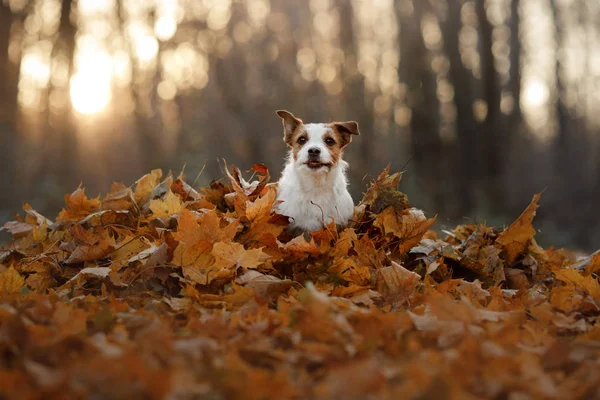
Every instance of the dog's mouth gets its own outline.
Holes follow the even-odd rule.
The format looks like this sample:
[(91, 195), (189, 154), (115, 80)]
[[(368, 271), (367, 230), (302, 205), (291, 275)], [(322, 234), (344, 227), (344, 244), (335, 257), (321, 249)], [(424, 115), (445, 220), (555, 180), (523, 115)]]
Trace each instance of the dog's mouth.
[(324, 163), (317, 161), (309, 161), (304, 164), (307, 166), (307, 167), (313, 170), (315, 170), (319, 169), (323, 167), (331, 167), (332, 164), (330, 163)]

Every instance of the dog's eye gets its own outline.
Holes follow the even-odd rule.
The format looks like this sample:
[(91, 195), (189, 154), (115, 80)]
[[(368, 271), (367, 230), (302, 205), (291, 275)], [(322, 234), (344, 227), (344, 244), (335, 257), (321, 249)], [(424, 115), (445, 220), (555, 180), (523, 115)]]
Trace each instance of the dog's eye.
[(336, 144), (335, 140), (332, 138), (330, 137), (326, 139), (325, 142), (328, 146), (332, 146)]
[(301, 145), (305, 144), (307, 142), (307, 138), (303, 136), (297, 139), (299, 140), (297, 142)]

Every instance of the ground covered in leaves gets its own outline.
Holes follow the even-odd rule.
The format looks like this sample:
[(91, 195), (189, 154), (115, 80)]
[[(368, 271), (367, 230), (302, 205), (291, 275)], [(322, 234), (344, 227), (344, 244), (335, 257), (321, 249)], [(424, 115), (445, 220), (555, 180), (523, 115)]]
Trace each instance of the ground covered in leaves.
[(368, 188), (349, 227), (340, 230), (333, 225), (309, 235), (291, 237), (285, 230), (286, 218), (270, 213), (277, 193), (264, 166), (257, 165), (249, 182), (234, 167), (223, 180), (197, 191), (180, 178), (153, 171), (130, 187), (115, 183), (106, 198), (87, 198), (82, 188), (65, 197), (66, 206), (53, 222), (25, 205), (24, 216), (3, 226), (13, 235), (12, 244), (0, 252), (0, 398), (191, 399), (417, 398), (578, 399), (600, 398), (600, 283), (600, 253), (578, 259), (566, 251), (541, 248), (535, 241), (532, 223), (539, 200), (538, 194), (514, 223), (504, 230), (480, 225), (464, 225), (438, 235), (430, 229), (435, 221), (409, 205), (407, 197), (397, 189), (401, 175), (384, 171)]

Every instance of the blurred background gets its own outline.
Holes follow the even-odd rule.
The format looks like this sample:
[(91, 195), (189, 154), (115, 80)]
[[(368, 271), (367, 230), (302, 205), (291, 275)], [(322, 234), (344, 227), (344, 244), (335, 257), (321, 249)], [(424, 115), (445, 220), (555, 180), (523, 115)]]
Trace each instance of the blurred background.
[(536, 193), (545, 189), (536, 221), (540, 243), (589, 250), (600, 245), (600, 210), (596, 204), (600, 190), (600, 2), (594, 0), (31, 0), (0, 0), (0, 225), (11, 218), (26, 201), (52, 219), (63, 204), (63, 196), (83, 183), (89, 196), (107, 192), (112, 180), (130, 184), (154, 167), (179, 172), (185, 164), (187, 179), (191, 184), (205, 165), (196, 187), (222, 176), (217, 157), (246, 170), (259, 161), (269, 166), (274, 180), (278, 179), (286, 150), (276, 109), (287, 109), (306, 121), (358, 120), (361, 133), (347, 149), (353, 197), (358, 201), (368, 182), (387, 165), (406, 171), (401, 186), (414, 205), (438, 217), (437, 229), (449, 228), (455, 224), (484, 221), (500, 227), (513, 221)]

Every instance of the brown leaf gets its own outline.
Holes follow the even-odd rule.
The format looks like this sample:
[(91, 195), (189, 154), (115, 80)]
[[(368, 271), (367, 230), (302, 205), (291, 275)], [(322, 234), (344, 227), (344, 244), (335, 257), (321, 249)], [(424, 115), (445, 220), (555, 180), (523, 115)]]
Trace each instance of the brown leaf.
[(378, 270), (378, 281), (381, 286), (382, 284), (382, 291), (389, 294), (409, 294), (420, 284), (421, 278), (418, 274), (408, 270), (393, 261), (391, 266), (382, 268)]
[(0, 294), (6, 294), (19, 293), (25, 282), (24, 278), (12, 267), (11, 267), (6, 270), (0, 274)]
[(99, 210), (100, 202), (98, 198), (93, 199), (89, 199), (86, 197), (84, 189), (79, 188), (71, 194), (65, 196), (66, 208), (60, 212), (57, 218), (57, 222), (62, 221), (70, 221), (74, 222), (82, 219), (94, 212)]
[(123, 183), (112, 183), (110, 192), (101, 203), (101, 210), (128, 210), (133, 207), (135, 201), (134, 200), (133, 193), (130, 188), (126, 187)]
[(404, 255), (421, 241), (424, 235), (431, 227), (435, 222), (436, 218), (426, 219), (421, 211), (414, 209), (407, 210), (401, 213), (396, 212), (393, 207), (388, 207), (380, 214), (375, 219), (374, 225), (382, 230), (384, 234), (392, 233), (399, 241), (399, 251), (400, 255)]
[(377, 180), (371, 183), (361, 203), (370, 207), (371, 211), (377, 214), (389, 207), (396, 212), (401, 212), (409, 207), (407, 196), (398, 190), (398, 186), (402, 176), (401, 171), (390, 175), (390, 165), (377, 177)]
[(497, 238), (496, 242), (504, 247), (506, 261), (508, 265), (512, 265), (528, 246), (529, 242), (535, 235), (535, 230), (532, 225), (533, 218), (535, 217), (536, 211), (539, 205), (537, 204), (541, 196), (541, 192), (533, 196), (533, 199), (529, 205), (516, 221), (512, 224)]
[(161, 169), (155, 169), (150, 173), (145, 175), (136, 182), (136, 188), (134, 194), (134, 198), (137, 204), (141, 206), (141, 205), (145, 204), (152, 191), (154, 187), (158, 185), (163, 174)]

